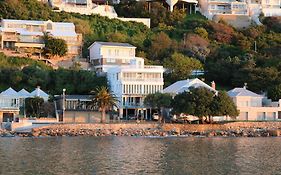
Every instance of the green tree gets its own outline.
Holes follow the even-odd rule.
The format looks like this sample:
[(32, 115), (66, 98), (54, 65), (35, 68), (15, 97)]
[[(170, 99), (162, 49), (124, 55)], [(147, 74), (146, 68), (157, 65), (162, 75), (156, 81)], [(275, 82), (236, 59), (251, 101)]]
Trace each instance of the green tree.
[(111, 110), (114, 106), (117, 106), (117, 102), (118, 102), (117, 98), (107, 89), (109, 88), (102, 86), (104, 87), (96, 88), (96, 90), (94, 92), (94, 96), (92, 102), (92, 106), (95, 105), (97, 105), (99, 108), (101, 112), (101, 123), (105, 123), (106, 121), (106, 112), (107, 110)]
[[(214, 97), (211, 106), (211, 110), (212, 116), (228, 116), (232, 118), (236, 118), (239, 114), (239, 111), (238, 111), (236, 106), (233, 101), (228, 95), (226, 92), (222, 91), (221, 92), (217, 92), (219, 93), (215, 96)], [(210, 122), (212, 121), (210, 118)]]
[(203, 38), (196, 34), (187, 34), (184, 39), (183, 44), (182, 42), (183, 50), (188, 56), (189, 56), (197, 58), (203, 61), (204, 62), (206, 58), (209, 54), (210, 53), (210, 49), (208, 48), (210, 44), (208, 40)]
[(262, 21), (264, 25), (269, 29), (267, 30), (271, 30), (274, 31), (278, 33), (281, 33), (281, 17), (279, 16), (275, 16), (271, 17), (267, 17)]
[(45, 101), (41, 98), (39, 97), (35, 97), (33, 98), (26, 98), (25, 101), (25, 105), (26, 115), (30, 117), (40, 117), (41, 115), (41, 109), (44, 102)]
[(75, 25), (75, 31), (78, 33), (80, 33), (84, 35), (92, 34), (92, 32), (91, 27), (88, 21), (87, 20), (83, 20), (78, 18), (73, 17), (69, 19), (69, 21), (74, 23)]
[(113, 33), (112, 33), (107, 36), (107, 40), (111, 42), (122, 42), (120, 43), (124, 42), (127, 42), (128, 38), (127, 40), (127, 35), (119, 32), (115, 32)]
[(202, 123), (204, 123), (204, 119), (206, 119), (212, 115), (211, 107), (214, 95), (215, 94), (208, 89), (204, 88), (199, 87), (201, 88), (194, 88), (190, 89), (187, 93), (186, 91), (175, 96), (172, 104), (173, 110), (173, 112), (177, 114), (182, 113), (184, 113), (192, 115), (197, 116)]
[(178, 53), (174, 53), (171, 57), (164, 60), (164, 66), (167, 68), (170, 75), (171, 79), (173, 82), (179, 80), (181, 80), (189, 78), (193, 70), (199, 70), (203, 68), (203, 67), (200, 61), (196, 59), (184, 56), (183, 54)]
[(61, 39), (54, 38), (45, 34), (44, 39), (45, 46), (44, 51), (46, 55), (56, 56), (60, 56), (61, 57), (66, 55), (67, 53), (67, 45), (65, 40)]
[(197, 27), (194, 29), (194, 33), (202, 37), (203, 38), (208, 40), (208, 35), (209, 35), (206, 29), (202, 27)]
[(171, 50), (172, 45), (172, 41), (169, 37), (168, 35), (163, 32), (160, 32), (160, 33), (154, 36), (151, 42), (152, 43), (150, 48), (149, 51), (149, 55), (151, 59), (156, 60), (161, 60), (169, 55), (169, 54)]
[(166, 121), (163, 119), (163, 115), (162, 113), (164, 108), (169, 108), (171, 107), (171, 103), (172, 99), (171, 95), (157, 92), (158, 93), (153, 94), (149, 94), (145, 97), (144, 102), (145, 105), (152, 108), (156, 108), (158, 112), (159, 118), (159, 122)]
[(273, 86), (269, 88), (268, 93), (268, 97), (273, 100), (275, 101), (279, 101), (277, 100), (281, 99), (281, 84), (276, 84), (278, 85), (273, 85)]

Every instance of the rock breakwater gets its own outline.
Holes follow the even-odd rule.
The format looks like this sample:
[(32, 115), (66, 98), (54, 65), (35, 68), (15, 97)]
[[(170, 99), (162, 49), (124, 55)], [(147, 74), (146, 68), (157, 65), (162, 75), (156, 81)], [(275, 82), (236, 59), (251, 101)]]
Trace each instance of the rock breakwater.
[(259, 129), (249, 129), (229, 130), (225, 130), (205, 131), (201, 132), (197, 131), (184, 131), (186, 130), (180, 131), (175, 129), (168, 131), (161, 129), (154, 128), (142, 129), (121, 129), (117, 130), (107, 129), (81, 129), (77, 130), (71, 129), (51, 129), (45, 128), (47, 129), (41, 129), (33, 133), (32, 135), (37, 137), (40, 136), (154, 136), (159, 137), (174, 136), (178, 136), (199, 137), (197, 136), (206, 137), (263, 137), (276, 136), (280, 136), (277, 131), (273, 130)]
[(0, 137), (11, 137), (15, 136), (26, 137), (32, 137), (65, 136), (92, 136), (96, 137), (105, 136), (152, 136), (159, 137), (174, 136), (197, 137), (260, 137), (281, 136), (281, 122), (279, 123), (274, 122), (270, 123), (250, 123), (242, 122), (240, 123), (227, 124), (205, 125), (198, 125), (166, 124), (161, 124), (161, 125), (153, 123), (154, 124), (124, 124), (126, 123), (118, 124), (63, 124), (51, 125), (39, 128), (33, 129), (32, 132), (27, 132), (23, 133), (19, 132), (12, 132), (4, 130), (0, 130)]

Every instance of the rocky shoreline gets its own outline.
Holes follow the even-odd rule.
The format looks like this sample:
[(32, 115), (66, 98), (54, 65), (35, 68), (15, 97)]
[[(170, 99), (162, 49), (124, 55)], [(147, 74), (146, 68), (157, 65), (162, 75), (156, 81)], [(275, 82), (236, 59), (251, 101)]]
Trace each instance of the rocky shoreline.
[(233, 129), (225, 130), (199, 131), (190, 131), (175, 129), (170, 130), (166, 131), (161, 128), (134, 129), (129, 128), (123, 129), (114, 130), (110, 129), (77, 129), (55, 128), (41, 128), (31, 131), (33, 132), (27, 132), (23, 133), (0, 130), (0, 137), (16, 137), (14, 136), (23, 137), (38, 137), (61, 136), (92, 136), (96, 137), (109, 136), (131, 136), (140, 137), (144, 136), (145, 137), (166, 137), (173, 136), (196, 137), (264, 137), (281, 136), (281, 130), (277, 129), (250, 128), (243, 128), (232, 130)]

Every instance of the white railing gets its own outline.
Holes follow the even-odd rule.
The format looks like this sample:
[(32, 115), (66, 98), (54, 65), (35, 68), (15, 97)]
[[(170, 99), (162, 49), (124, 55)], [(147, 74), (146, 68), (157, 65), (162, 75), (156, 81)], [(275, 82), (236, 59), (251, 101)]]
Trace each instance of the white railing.
[(157, 66), (145, 65), (144, 68), (149, 69), (163, 69), (163, 67), (161, 66)]
[(235, 0), (209, 0), (209, 2), (213, 2), (226, 3), (230, 3), (234, 1)]
[(141, 103), (126, 103), (122, 105), (125, 107), (143, 107), (143, 104)]
[(163, 82), (163, 78), (122, 78), (123, 81), (136, 81), (151, 82)]
[(19, 106), (19, 104), (0, 104), (0, 108), (18, 108)]
[(246, 0), (209, 0), (209, 2), (213, 2), (224, 3), (246, 3)]

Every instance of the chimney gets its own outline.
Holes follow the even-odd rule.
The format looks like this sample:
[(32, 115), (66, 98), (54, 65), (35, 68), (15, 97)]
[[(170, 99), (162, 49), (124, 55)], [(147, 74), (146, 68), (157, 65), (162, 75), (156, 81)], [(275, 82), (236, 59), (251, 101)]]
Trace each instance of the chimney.
[(39, 97), (40, 96), (39, 92), (40, 86), (37, 86), (37, 93), (36, 91), (37, 94), (35, 95)]
[(244, 83), (244, 87), (242, 88), (247, 89), (247, 83)]
[(211, 87), (216, 90), (216, 84), (213, 80), (211, 83)]

